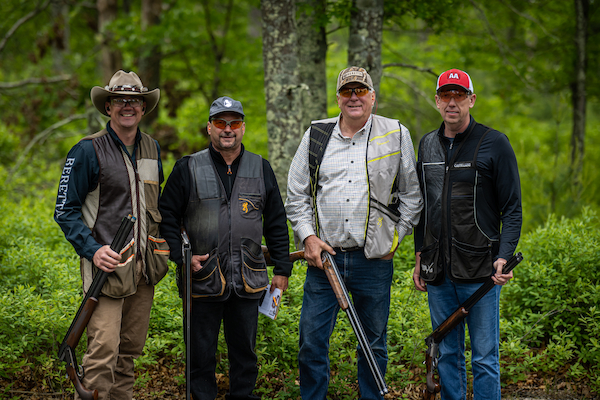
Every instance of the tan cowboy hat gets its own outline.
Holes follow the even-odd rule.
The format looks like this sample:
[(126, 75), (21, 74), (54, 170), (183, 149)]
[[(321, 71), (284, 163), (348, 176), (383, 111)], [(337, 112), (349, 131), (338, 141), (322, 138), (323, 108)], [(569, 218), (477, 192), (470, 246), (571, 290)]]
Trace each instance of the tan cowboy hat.
[(149, 113), (157, 106), (160, 96), (160, 91), (158, 88), (151, 91), (144, 87), (140, 79), (136, 73), (132, 71), (128, 73), (122, 70), (118, 70), (110, 80), (109, 84), (103, 88), (98, 86), (93, 87), (91, 91), (91, 99), (95, 107), (104, 115), (109, 116), (106, 111), (105, 104), (109, 97), (120, 96), (142, 96), (146, 103), (145, 115)]

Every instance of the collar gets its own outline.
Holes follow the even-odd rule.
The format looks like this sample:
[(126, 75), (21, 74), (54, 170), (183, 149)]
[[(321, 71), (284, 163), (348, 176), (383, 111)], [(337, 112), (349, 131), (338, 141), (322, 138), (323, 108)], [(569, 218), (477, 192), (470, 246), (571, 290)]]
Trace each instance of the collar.
[[(213, 142), (209, 143), (209, 150), (211, 157), (213, 160), (215, 162), (226, 166), (227, 164), (222, 156), (220, 152), (219, 152), (213, 147), (212, 143)], [(245, 150), (243, 143), (241, 145), (241, 149), (240, 153), (237, 158), (233, 161), (232, 165), (234, 164), (238, 164)]]
[(341, 112), (338, 116), (336, 124), (332, 133), (332, 134), (336, 134), (341, 138), (345, 140), (349, 140), (355, 138), (357, 134), (358, 135), (361, 135), (366, 132), (366, 133), (370, 132), (372, 124), (373, 118), (373, 114), (371, 113), (368, 119), (362, 127), (354, 134), (353, 138), (345, 137), (347, 136), (342, 135), (341, 131), (340, 124), (342, 117)]
[[(124, 144), (110, 125), (110, 121), (108, 121), (106, 125), (106, 128), (108, 132), (114, 141), (127, 152), (126, 146)], [(137, 147), (141, 139), (141, 132), (138, 126), (134, 145), (134, 154), (130, 156), (135, 156), (135, 150)]]
[[(473, 117), (474, 116), (470, 115), (470, 120), (469, 124), (464, 131), (458, 133), (454, 139), (455, 140), (460, 141), (463, 139), (464, 135), (470, 128), (475, 122)], [(450, 138), (449, 138), (444, 135), (445, 128), (445, 124), (443, 121), (438, 131), (438, 135), (443, 139), (446, 140), (450, 140)]]

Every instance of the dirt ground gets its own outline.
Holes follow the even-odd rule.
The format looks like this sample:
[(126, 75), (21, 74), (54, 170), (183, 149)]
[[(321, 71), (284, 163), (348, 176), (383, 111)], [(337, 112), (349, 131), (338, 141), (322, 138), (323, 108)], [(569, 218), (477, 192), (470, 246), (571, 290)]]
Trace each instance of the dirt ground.
[[(577, 384), (563, 381), (556, 375), (552, 377), (544, 377), (533, 374), (524, 381), (503, 388), (502, 400), (599, 400), (598, 394), (591, 392), (588, 386), (582, 383)], [(175, 366), (171, 361), (163, 359), (136, 376), (134, 400), (185, 399), (185, 387), (181, 381), (184, 374), (183, 366)], [(0, 399), (59, 400), (69, 400), (73, 398), (71, 384), (66, 378), (60, 387), (50, 387), (43, 380), (40, 386), (40, 379), (32, 379), (31, 371), (24, 371), (18, 379), (8, 380), (0, 376)], [(385, 400), (402, 399), (421, 400), (422, 385), (410, 385), (400, 391), (390, 386), (390, 392), (385, 396)], [(228, 385), (228, 377), (218, 373), (219, 394), (216, 400), (224, 400)], [(353, 384), (347, 393), (358, 393), (358, 386)], [(278, 387), (276, 376), (269, 386)], [(330, 400), (339, 400), (342, 398), (333, 396)], [(470, 395), (467, 400), (472, 400)]]

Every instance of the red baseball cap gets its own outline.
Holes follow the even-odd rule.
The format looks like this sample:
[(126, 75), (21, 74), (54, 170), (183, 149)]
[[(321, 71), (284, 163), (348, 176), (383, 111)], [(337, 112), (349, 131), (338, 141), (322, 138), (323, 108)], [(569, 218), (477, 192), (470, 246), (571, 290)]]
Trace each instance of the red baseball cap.
[(439, 75), (437, 82), (436, 92), (446, 85), (455, 85), (459, 86), (472, 93), (474, 92), (472, 81), (470, 77), (466, 72), (456, 69), (451, 69), (446, 71)]

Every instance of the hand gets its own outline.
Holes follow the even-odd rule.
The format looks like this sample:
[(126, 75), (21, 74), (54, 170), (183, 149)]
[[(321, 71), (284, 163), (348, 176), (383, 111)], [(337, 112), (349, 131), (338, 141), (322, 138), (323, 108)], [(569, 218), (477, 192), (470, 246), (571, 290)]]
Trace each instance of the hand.
[(305, 258), (309, 266), (319, 267), (317, 268), (323, 269), (321, 254), (324, 250), (333, 255), (336, 254), (332, 247), (320, 239), (315, 235), (310, 235), (304, 240), (305, 254)]
[(508, 261), (502, 258), (498, 258), (494, 263), (494, 268), (496, 269), (496, 273), (491, 277), (492, 281), (497, 285), (502, 285), (506, 284), (509, 280), (513, 278), (513, 271), (511, 271), (507, 274), (502, 274), (502, 270), (504, 266)]
[(191, 265), (192, 273), (194, 273), (200, 271), (203, 267), (204, 266), (200, 263), (205, 261), (209, 258), (209, 254), (208, 253), (204, 255), (194, 255), (192, 256)]
[(114, 271), (118, 265), (121, 259), (121, 255), (111, 249), (109, 245), (105, 245), (96, 251), (93, 257), (93, 263), (99, 268), (105, 272), (110, 273)]
[(426, 283), (422, 280), (420, 276), (421, 264), (421, 257), (420, 259), (421, 252), (416, 252), (415, 257), (416, 255), (415, 267), (413, 273), (413, 279), (415, 286), (416, 289), (423, 292), (427, 292), (427, 287)]
[(271, 292), (272, 294), (276, 287), (277, 288), (281, 290), (283, 293), (288, 287), (288, 277), (281, 275), (274, 275), (272, 279), (270, 290), (270, 294)]

